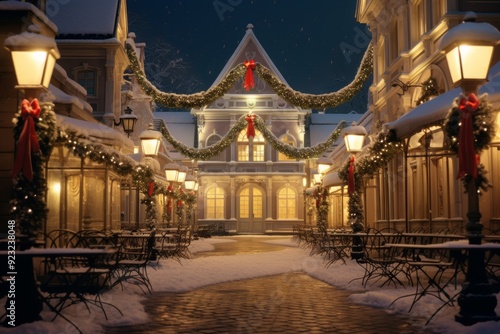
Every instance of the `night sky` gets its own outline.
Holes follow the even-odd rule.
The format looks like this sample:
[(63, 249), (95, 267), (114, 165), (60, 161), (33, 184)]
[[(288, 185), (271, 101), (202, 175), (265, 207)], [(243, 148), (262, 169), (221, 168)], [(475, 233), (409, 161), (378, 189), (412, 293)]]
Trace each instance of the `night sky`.
[[(305, 93), (319, 94), (338, 90), (350, 82), (354, 77), (370, 37), (366, 27), (355, 21), (356, 0), (335, 1), (327, 0), (304, 1), (300, 0), (163, 0), (148, 1), (128, 0), (129, 31), (137, 34), (136, 42), (146, 42), (146, 62), (150, 62), (148, 78), (163, 90), (178, 93), (191, 93), (208, 89), (231, 56), (244, 34), (248, 23), (253, 23), (255, 35), (291, 87)], [(366, 110), (366, 84), (363, 95), (355, 98), (352, 103), (336, 109), (335, 112), (347, 112), (352, 109), (362, 113)], [(170, 70), (160, 75), (158, 64), (163, 68), (170, 65)]]

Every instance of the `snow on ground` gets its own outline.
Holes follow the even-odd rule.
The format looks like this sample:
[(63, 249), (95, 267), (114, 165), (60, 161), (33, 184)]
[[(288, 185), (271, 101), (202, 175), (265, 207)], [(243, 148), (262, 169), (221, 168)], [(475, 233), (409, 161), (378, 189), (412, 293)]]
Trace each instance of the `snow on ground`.
[[(283, 250), (263, 253), (205, 257), (196, 258), (179, 262), (172, 260), (161, 260), (158, 265), (147, 270), (155, 291), (184, 292), (214, 284), (297, 271), (302, 271), (315, 278), (337, 287), (354, 292), (350, 298), (352, 302), (383, 308), (390, 312), (407, 314), (413, 297), (403, 298), (389, 307), (392, 301), (400, 296), (410, 294), (414, 291), (412, 287), (404, 288), (369, 286), (365, 289), (358, 280), (350, 281), (362, 276), (364, 270), (354, 261), (348, 260), (346, 265), (337, 263), (326, 269), (324, 260), (317, 256), (310, 256), (309, 250), (298, 246), (291, 238), (262, 237), (264, 242), (285, 246)], [(119, 287), (102, 295), (103, 301), (109, 302), (120, 308), (124, 315), (122, 316), (110, 307), (105, 308), (109, 319), (106, 321), (100, 310), (89, 313), (82, 303), (69, 307), (64, 313), (85, 333), (103, 333), (103, 326), (115, 326), (145, 323), (149, 320), (141, 303), (146, 297), (137, 286), (126, 284), (123, 292)], [(458, 307), (445, 307), (426, 327), (439, 333), (450, 334), (495, 334), (500, 332), (500, 322), (488, 322), (466, 327), (454, 321), (454, 317), (458, 312)], [(42, 316), (44, 320), (19, 326), (13, 329), (0, 328), (0, 332), (29, 334), (58, 333), (76, 333), (75, 329), (60, 317), (50, 323), (53, 315), (45, 306)], [(414, 307), (411, 313), (412, 322), (423, 327), (427, 318), (440, 306), (439, 300), (431, 296), (424, 296)], [(214, 250), (216, 243), (237, 242), (239, 237), (215, 237), (193, 241), (190, 248), (192, 253)], [(500, 316), (500, 299), (495, 312)], [(452, 288), (449, 293), (457, 293)]]

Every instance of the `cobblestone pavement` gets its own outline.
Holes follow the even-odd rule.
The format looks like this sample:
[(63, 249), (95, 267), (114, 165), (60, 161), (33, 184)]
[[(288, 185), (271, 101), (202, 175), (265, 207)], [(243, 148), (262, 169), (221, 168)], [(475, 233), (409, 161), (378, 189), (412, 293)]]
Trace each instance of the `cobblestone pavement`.
[[(184, 293), (176, 293), (156, 292), (145, 301), (145, 309), (151, 316), (151, 322), (135, 326), (108, 328), (106, 334), (117, 333), (235, 333), (242, 334), (257, 333), (347, 333), (351, 334), (364, 333), (430, 333), (413, 327), (406, 316), (392, 315), (381, 309), (355, 304), (348, 301), (349, 291), (341, 290), (313, 278), (301, 272), (283, 274), (214, 285)], [(216, 250), (211, 255), (223, 256), (233, 254), (236, 248), (246, 252), (256, 252), (278, 250), (262, 242), (262, 238), (239, 238), (237, 243), (216, 244)], [(208, 256), (211, 254), (207, 253), (199, 256)]]

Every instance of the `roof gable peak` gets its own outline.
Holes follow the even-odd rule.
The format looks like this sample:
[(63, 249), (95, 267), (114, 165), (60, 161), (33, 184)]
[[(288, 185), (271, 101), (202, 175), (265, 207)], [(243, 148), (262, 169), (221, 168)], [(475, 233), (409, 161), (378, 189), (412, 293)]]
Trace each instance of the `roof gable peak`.
[[(253, 24), (249, 23), (246, 28), (246, 33), (222, 70), (214, 82), (212, 87), (219, 83), (228, 73), (232, 69), (241, 64), (246, 60), (253, 60), (257, 63), (259, 63), (271, 70), (283, 83), (287, 84), (285, 80), (255, 35), (253, 29), (254, 28)], [(252, 93), (266, 93), (264, 94), (274, 93), (268, 85), (256, 75), (255, 76), (256, 91), (249, 91)], [(237, 81), (235, 85), (228, 93), (238, 94), (244, 92), (243, 85), (243, 78)]]

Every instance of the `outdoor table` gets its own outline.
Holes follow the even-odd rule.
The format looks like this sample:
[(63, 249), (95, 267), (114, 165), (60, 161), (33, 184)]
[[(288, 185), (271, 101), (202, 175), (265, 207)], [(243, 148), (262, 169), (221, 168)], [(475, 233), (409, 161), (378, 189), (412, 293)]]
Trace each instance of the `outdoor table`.
[[(449, 285), (452, 280), (455, 280), (455, 287), (456, 289), (457, 275), (461, 270), (465, 275), (464, 261), (470, 251), (496, 252), (500, 252), (500, 243), (470, 244), (468, 240), (456, 240), (442, 243), (430, 244), (405, 244), (401, 243), (387, 244), (387, 246), (400, 249), (407, 253), (406, 265), (409, 265), (417, 274), (416, 290), (413, 294), (402, 296), (394, 300), (391, 304), (401, 298), (412, 296), (414, 297), (413, 301), (409, 310), (425, 295), (431, 295), (443, 301), (443, 305), (428, 319), (427, 323), (432, 319), (437, 312), (447, 305), (452, 305), (459, 293), (451, 295), (444, 290)], [(437, 259), (419, 258), (420, 251), (433, 250), (450, 252), (450, 257)], [(443, 272), (448, 269), (454, 270), (452, 277), (442, 282)], [(425, 270), (432, 267), (435, 271)], [(422, 280), (421, 276), (426, 278)]]
[[(61, 313), (61, 309), (57, 309), (46, 299), (37, 283), (33, 265), (33, 258), (48, 258), (52, 263), (56, 262), (58, 258), (77, 257), (83, 257), (87, 259), (89, 264), (88, 271), (80, 273), (84, 275), (89, 272), (93, 267), (98, 257), (105, 256), (109, 256), (116, 253), (117, 249), (65, 248), (32, 248), (24, 250), (16, 250), (14, 259), (16, 264), (15, 267), (10, 267), (6, 274), (15, 281), (15, 296), (11, 302), (10, 298), (5, 305), (7, 313), (9, 315), (8, 305), (15, 304), (15, 312), (16, 324), (41, 320), (40, 314), (44, 303), (54, 312), (72, 325), (81, 333), (77, 326), (73, 323)], [(0, 253), (0, 258), (6, 258), (14, 253), (3, 250)], [(71, 291), (71, 287), (67, 290)]]

